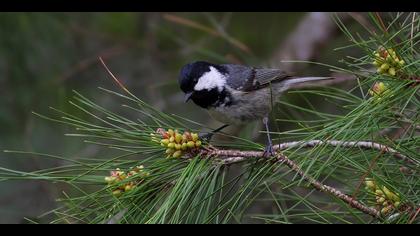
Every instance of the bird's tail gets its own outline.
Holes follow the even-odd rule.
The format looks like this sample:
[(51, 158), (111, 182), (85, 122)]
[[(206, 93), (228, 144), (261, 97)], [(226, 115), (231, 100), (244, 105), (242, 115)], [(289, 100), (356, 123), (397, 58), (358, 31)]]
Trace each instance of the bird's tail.
[(292, 77), (292, 78), (282, 81), (282, 84), (277, 92), (279, 93), (290, 89), (294, 89), (305, 88), (317, 85), (316, 81), (326, 80), (330, 80), (335, 78), (333, 77)]
[(289, 79), (286, 81), (287, 85), (291, 85), (296, 84), (307, 82), (311, 82), (323, 80), (327, 80), (334, 79), (333, 77), (296, 77), (298, 78), (293, 78)]

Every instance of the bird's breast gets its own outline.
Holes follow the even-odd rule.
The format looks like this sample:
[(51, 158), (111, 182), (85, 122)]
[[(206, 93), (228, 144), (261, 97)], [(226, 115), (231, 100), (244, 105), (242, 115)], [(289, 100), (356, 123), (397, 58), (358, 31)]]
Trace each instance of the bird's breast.
[(271, 96), (269, 89), (262, 89), (257, 91), (249, 92), (238, 92), (233, 94), (234, 101), (229, 105), (223, 105), (210, 108), (208, 110), (211, 116), (215, 119), (223, 123), (228, 124), (241, 124), (260, 119), (268, 115), (271, 109), (272, 99), (276, 99), (276, 96)]

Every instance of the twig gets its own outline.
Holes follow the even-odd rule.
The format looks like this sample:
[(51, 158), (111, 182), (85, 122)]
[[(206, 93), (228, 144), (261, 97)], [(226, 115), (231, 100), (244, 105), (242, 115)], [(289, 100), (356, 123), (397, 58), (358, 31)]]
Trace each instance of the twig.
[[(305, 174), (296, 163), (291, 160), (285, 156), (281, 154), (277, 154), (276, 158), (280, 164), (283, 164), (287, 166), (293, 171), (300, 176), (316, 189), (320, 191), (328, 193), (335, 196), (343, 201), (347, 203), (352, 207), (359, 210), (364, 213), (372, 216), (376, 218), (380, 218), (380, 212), (373, 208), (366, 206), (350, 196), (345, 194), (338, 190), (330, 186), (323, 184), (315, 179)], [(225, 150), (215, 149), (213, 150), (207, 150), (202, 152), (203, 155), (215, 156), (219, 157), (223, 157), (222, 164), (230, 164), (250, 158), (262, 158), (265, 152), (259, 151), (249, 151), (229, 150)]]
[(386, 35), (388, 33), (387, 28), (384, 23), (379, 13), (377, 12), (375, 12), (375, 15), (379, 22), (381, 27), (382, 27), (383, 30)]
[(412, 224), (416, 218), (417, 216), (420, 212), (420, 207), (418, 207), (418, 208), (415, 212), (413, 216), (411, 218), (409, 222), (409, 224)]
[(367, 141), (349, 141), (329, 140), (325, 141), (319, 140), (313, 140), (309, 141), (302, 141), (288, 142), (273, 146), (275, 150), (282, 150), (290, 148), (299, 147), (305, 148), (308, 147), (314, 147), (319, 145), (326, 144), (332, 146), (337, 146), (351, 148), (376, 149), (376, 150), (391, 154), (398, 159), (417, 166), (419, 165), (419, 163), (400, 153), (394, 149), (384, 145), (378, 143)]
[(380, 218), (380, 212), (373, 208), (366, 206), (358, 201), (354, 198), (330, 186), (321, 183), (315, 179), (305, 174), (296, 163), (289, 159), (285, 156), (279, 155), (279, 160), (286, 165), (300, 176), (307, 181), (316, 189), (320, 191), (328, 193), (333, 195), (345, 202), (349, 204), (350, 206), (376, 218)]
[[(350, 196), (330, 186), (323, 184), (317, 180), (305, 174), (298, 165), (283, 154), (278, 153), (276, 159), (279, 163), (287, 166), (306, 181), (317, 190), (333, 195), (350, 205), (350, 206), (376, 218), (379, 218), (381, 214), (378, 210), (367, 206), (357, 201), (355, 197)], [(276, 151), (297, 147), (314, 147), (318, 145), (326, 144), (328, 145), (352, 148), (356, 147), (366, 149), (373, 149), (378, 150), (382, 153), (388, 153), (399, 159), (403, 160), (412, 164), (416, 164), (417, 163), (406, 156), (391, 148), (378, 143), (367, 141), (359, 141), (357, 142), (349, 141), (327, 140), (329, 141), (315, 140), (310, 141), (302, 141), (282, 143), (273, 147)], [(211, 149), (203, 149), (200, 153), (204, 156), (218, 158), (221, 164), (227, 165), (243, 161), (252, 158), (262, 158), (265, 152), (259, 151), (224, 150), (215, 148)]]
[(117, 83), (120, 88), (124, 90), (127, 94), (132, 95), (132, 93), (124, 86), (110, 70), (102, 58), (103, 57), (98, 57), (99, 60), (113, 80)]

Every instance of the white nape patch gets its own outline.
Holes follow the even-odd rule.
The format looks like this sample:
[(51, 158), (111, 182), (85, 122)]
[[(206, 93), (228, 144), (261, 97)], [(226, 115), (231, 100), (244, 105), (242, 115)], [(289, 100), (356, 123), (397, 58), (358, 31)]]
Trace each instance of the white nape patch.
[(194, 88), (194, 90), (199, 91), (204, 89), (209, 90), (213, 89), (217, 87), (219, 92), (222, 91), (226, 83), (226, 77), (222, 74), (215, 68), (211, 66), (210, 67), (210, 71), (203, 74), (199, 79), (197, 83)]

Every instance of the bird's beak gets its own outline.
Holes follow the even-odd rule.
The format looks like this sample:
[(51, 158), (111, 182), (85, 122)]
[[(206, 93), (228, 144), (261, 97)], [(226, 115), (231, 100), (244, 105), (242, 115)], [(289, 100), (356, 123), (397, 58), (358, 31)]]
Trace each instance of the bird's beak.
[(186, 93), (184, 99), (185, 104), (187, 102), (188, 102), (193, 94), (193, 92), (188, 92), (190, 93)]

